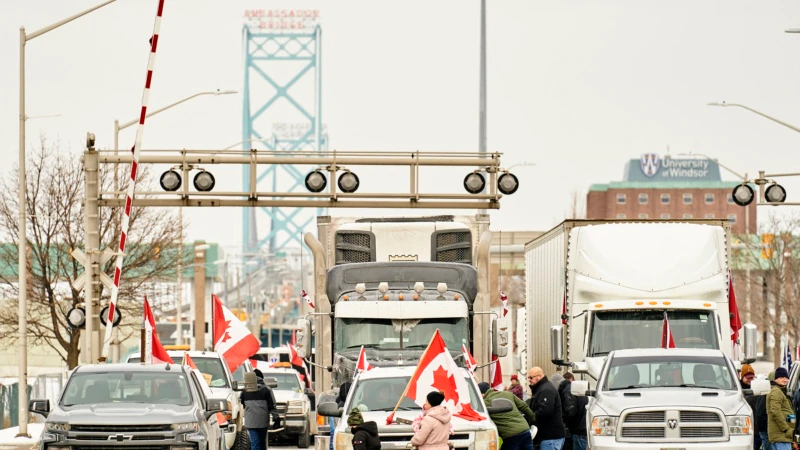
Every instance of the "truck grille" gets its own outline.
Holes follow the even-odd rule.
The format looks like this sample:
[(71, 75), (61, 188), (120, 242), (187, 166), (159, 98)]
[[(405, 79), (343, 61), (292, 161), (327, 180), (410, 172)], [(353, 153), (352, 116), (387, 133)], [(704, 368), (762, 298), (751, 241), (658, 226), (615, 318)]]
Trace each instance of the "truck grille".
[(630, 410), (623, 413), (618, 434), (618, 440), (633, 442), (678, 443), (682, 441), (703, 442), (723, 441), (727, 439), (727, 434), (724, 419), (720, 412), (711, 409), (695, 408), (687, 409), (661, 410)]
[(74, 446), (70, 448), (77, 450), (113, 450), (126, 449), (147, 450), (168, 450), (171, 448), (168, 446), (129, 446), (112, 446)]
[(288, 408), (287, 403), (276, 403), (275, 409), (277, 413), (281, 414), (285, 414), (286, 413)]
[(80, 432), (96, 432), (100, 433), (104, 432), (109, 433), (140, 432), (162, 432), (171, 430), (171, 424), (166, 424), (162, 425), (71, 425), (71, 431)]

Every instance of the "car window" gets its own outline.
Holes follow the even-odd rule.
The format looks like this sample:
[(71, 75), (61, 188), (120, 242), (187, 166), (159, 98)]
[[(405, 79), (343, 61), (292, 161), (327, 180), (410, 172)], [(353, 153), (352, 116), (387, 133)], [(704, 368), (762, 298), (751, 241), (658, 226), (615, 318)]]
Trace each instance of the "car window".
[(197, 356), (191, 358), (200, 372), (211, 376), (211, 380), (209, 386), (213, 388), (230, 388), (222, 360), (218, 358), (209, 358)]
[(192, 404), (186, 377), (182, 373), (168, 372), (131, 372), (111, 372), (77, 373), (70, 378), (61, 401), (63, 406), (85, 405), (107, 403), (144, 403), (171, 404), (179, 406), (187, 406)]
[(604, 386), (605, 390), (615, 390), (637, 388), (662, 387), (701, 387), (714, 389), (737, 390), (737, 385), (729, 367), (723, 357), (674, 356), (666, 356), (617, 357), (612, 360)]
[(240, 383), (244, 383), (244, 374), (248, 371), (246, 366), (245, 364), (241, 364), (232, 374), (232, 378), (236, 381)]
[(293, 373), (269, 372), (264, 372), (264, 378), (275, 378), (278, 383), (276, 390), (281, 390), (302, 391), (302, 390), (297, 374)]

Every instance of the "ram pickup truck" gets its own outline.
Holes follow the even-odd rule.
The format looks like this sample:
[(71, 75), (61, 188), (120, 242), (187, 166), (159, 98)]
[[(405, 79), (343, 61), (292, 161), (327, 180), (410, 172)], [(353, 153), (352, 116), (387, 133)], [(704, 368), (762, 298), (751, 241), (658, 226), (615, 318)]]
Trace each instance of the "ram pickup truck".
[(589, 390), (589, 381), (573, 381), (570, 392), (577, 396), (591, 396), (586, 415), (589, 445), (593, 450), (627, 449), (634, 450), (681, 449), (685, 450), (708, 449), (745, 450), (753, 448), (753, 433), (752, 412), (743, 394), (766, 395), (769, 391), (769, 381), (754, 379), (750, 390), (742, 391), (733, 362), (723, 351), (711, 349), (672, 349), (640, 349), (611, 351), (602, 367), (595, 390)]
[(51, 407), (49, 400), (32, 400), (29, 405), (29, 411), (46, 417), (45, 428), (38, 445), (40, 450), (57, 450), (93, 448), (196, 450), (226, 450), (224, 440), (217, 419), (217, 413), (229, 408), (227, 399), (209, 399), (204, 389), (202, 375), (196, 370), (177, 365), (100, 364), (79, 366), (71, 374), (57, 403)]

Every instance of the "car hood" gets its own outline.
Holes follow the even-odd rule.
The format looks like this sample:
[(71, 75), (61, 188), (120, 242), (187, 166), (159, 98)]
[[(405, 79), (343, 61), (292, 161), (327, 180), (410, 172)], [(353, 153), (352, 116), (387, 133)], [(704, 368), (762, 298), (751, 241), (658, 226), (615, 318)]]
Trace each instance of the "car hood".
[(302, 393), (296, 391), (288, 390), (273, 390), (273, 392), (276, 402), (285, 403), (291, 400), (305, 400), (306, 396)]
[[(591, 406), (592, 409), (598, 408), (608, 415), (619, 416), (624, 410), (632, 408), (674, 409), (676, 407), (711, 407), (721, 410), (724, 415), (750, 414), (751, 410), (739, 391), (727, 391), (711, 389), (690, 388), (653, 388), (624, 390), (598, 393), (598, 396)], [(592, 412), (592, 415), (602, 414), (599, 412)]]
[(80, 405), (66, 407), (62, 406), (55, 408), (48, 417), (47, 422), (67, 422), (74, 425), (91, 425), (102, 424), (125, 425), (152, 424), (169, 424), (194, 421), (194, 405), (181, 406), (162, 404), (132, 403), (128, 404), (118, 403), (100, 403), (102, 404)]
[[(387, 433), (392, 434), (396, 434), (413, 433), (411, 425), (399, 424), (386, 425), (386, 419), (392, 411), (368, 411), (370, 412), (361, 412), (364, 422), (373, 421), (377, 423), (379, 434)], [(496, 429), (495, 424), (488, 419), (488, 414), (484, 413), (480, 414), (487, 419), (480, 421), (469, 421), (452, 415), (451, 422), (453, 426), (454, 432), (463, 432), (478, 431)], [(407, 419), (411, 421), (421, 413), (421, 409), (416, 411), (397, 411), (394, 418), (400, 418)], [(342, 431), (347, 428), (347, 423), (346, 416), (343, 416), (337, 431)]]

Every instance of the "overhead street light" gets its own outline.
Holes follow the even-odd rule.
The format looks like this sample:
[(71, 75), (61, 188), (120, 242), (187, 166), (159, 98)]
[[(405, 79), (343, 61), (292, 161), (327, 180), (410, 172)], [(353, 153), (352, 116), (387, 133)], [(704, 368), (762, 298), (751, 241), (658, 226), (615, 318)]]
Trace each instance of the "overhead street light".
[(182, 182), (180, 174), (174, 170), (170, 169), (162, 174), (160, 178), (160, 184), (163, 190), (171, 192), (178, 190), (181, 186)]
[(510, 195), (514, 193), (518, 190), (519, 186), (519, 182), (516, 176), (510, 173), (503, 173), (498, 179), (498, 189), (502, 194), (506, 195)]
[(744, 109), (779, 124), (796, 132), (800, 132), (800, 128), (787, 123), (781, 120), (768, 115), (764, 113), (749, 107), (745, 105), (733, 103), (728, 103), (724, 102), (714, 102), (708, 103), (708, 106), (727, 107), (736, 107)]
[(747, 184), (741, 184), (734, 187), (732, 193), (732, 199), (734, 203), (740, 206), (748, 206), (755, 198), (755, 194), (753, 189)]
[(351, 193), (356, 192), (359, 186), (359, 180), (358, 176), (354, 172), (347, 171), (340, 175), (337, 184), (340, 190), (344, 193)]
[(481, 173), (477, 172), (472, 172), (465, 177), (463, 184), (466, 191), (471, 194), (480, 194), (484, 189), (486, 184), (485, 179)]
[(327, 184), (327, 179), (325, 175), (322, 171), (318, 170), (314, 170), (307, 175), (305, 179), (305, 185), (308, 190), (313, 193), (317, 193), (322, 192), (326, 188)]
[(196, 174), (193, 181), (194, 186), (197, 191), (204, 192), (209, 192), (214, 188), (215, 184), (215, 178), (211, 173), (204, 170), (202, 170)]
[(764, 194), (767, 201), (771, 203), (781, 203), (785, 202), (786, 198), (786, 192), (784, 188), (776, 183), (774, 183), (767, 187)]
[(67, 323), (74, 328), (84, 328), (86, 321), (86, 313), (84, 307), (72, 307), (67, 311), (66, 316)]

